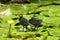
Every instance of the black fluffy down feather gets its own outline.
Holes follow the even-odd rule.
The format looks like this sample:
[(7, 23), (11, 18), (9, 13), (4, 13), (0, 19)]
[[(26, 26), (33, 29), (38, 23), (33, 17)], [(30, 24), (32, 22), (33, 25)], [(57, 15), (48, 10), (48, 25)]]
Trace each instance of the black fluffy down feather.
[(24, 26), (28, 26), (29, 22), (27, 19), (23, 18), (20, 19), (20, 24)]
[(33, 17), (29, 20), (29, 24), (30, 23), (35, 26), (35, 29), (36, 27), (38, 31), (38, 26), (41, 25), (42, 21), (43, 20)]
[(32, 17), (29, 21), (30, 23), (36, 26), (39, 26), (42, 22), (42, 20), (37, 18)]
[(22, 17), (24, 16), (20, 15), (19, 17), (19, 21), (22, 26), (24, 27), (25, 26), (27, 30), (27, 28), (28, 24), (29, 26), (29, 21), (26, 19)]

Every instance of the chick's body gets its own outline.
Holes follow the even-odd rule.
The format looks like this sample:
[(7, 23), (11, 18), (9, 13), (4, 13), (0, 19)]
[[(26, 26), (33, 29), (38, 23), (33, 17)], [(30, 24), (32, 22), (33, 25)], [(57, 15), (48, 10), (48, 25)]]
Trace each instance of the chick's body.
[[(22, 26), (23, 26), (23, 31), (25, 26), (26, 29), (27, 29), (28, 24), (29, 26), (29, 21), (26, 19), (21, 15), (19, 17), (19, 21)], [(28, 30), (26, 30), (26, 31), (27, 31)]]
[(30, 23), (35, 26), (35, 29), (36, 27), (38, 31), (38, 26), (41, 24), (42, 20), (34, 17), (33, 17), (29, 20), (29, 24)]
[(41, 20), (36, 18), (32, 17), (29, 21), (32, 25), (39, 26), (41, 24)]
[(23, 18), (20, 19), (20, 24), (24, 26), (28, 26), (29, 22), (27, 19)]

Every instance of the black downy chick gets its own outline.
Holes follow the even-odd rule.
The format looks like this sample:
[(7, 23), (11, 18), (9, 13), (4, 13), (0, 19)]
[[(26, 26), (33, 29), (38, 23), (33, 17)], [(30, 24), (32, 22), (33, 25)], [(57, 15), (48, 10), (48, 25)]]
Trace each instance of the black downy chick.
[[(27, 29), (28, 24), (29, 26), (29, 21), (28, 20), (24, 18), (22, 14), (20, 14), (19, 19), (20, 24), (23, 26), (23, 31), (24, 29), (24, 25), (26, 29)], [(28, 30), (26, 30), (26, 31), (27, 31)]]
[(33, 17), (29, 20), (29, 24), (30, 23), (35, 26), (34, 30), (36, 27), (38, 31), (38, 27), (42, 22), (42, 20), (34, 17)]

